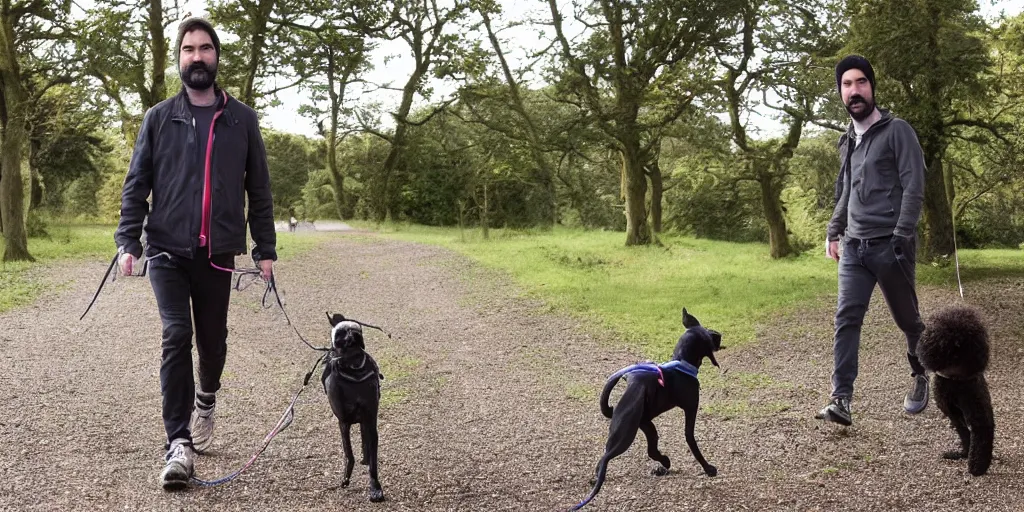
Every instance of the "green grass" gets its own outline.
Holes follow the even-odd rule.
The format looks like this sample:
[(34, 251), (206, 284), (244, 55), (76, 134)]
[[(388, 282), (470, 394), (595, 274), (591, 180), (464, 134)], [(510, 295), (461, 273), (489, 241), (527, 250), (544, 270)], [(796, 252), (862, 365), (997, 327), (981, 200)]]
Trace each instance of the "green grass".
[[(552, 309), (583, 317), (622, 335), (626, 341), (640, 346), (647, 356), (660, 360), (668, 356), (681, 330), (680, 309), (685, 306), (707, 326), (722, 331), (725, 345), (736, 346), (752, 341), (757, 324), (820, 297), (836, 294), (836, 264), (816, 251), (784, 260), (771, 260), (765, 244), (720, 242), (670, 235), (661, 237), (662, 247), (624, 247), (624, 233), (557, 229), (550, 231), (491, 230), (491, 240), (482, 240), (477, 229), (460, 234), (458, 229), (396, 224), (378, 225), (354, 223), (394, 238), (443, 246), (463, 254), (489, 268), (507, 271), (530, 295), (543, 299)], [(986, 250), (959, 253), (964, 280), (1024, 273), (1024, 250)], [(921, 283), (956, 287), (954, 266), (919, 266)]]
[(0, 266), (0, 312), (30, 304), (46, 289), (41, 282), (30, 278), (27, 271), (32, 267), (67, 259), (101, 259), (109, 261), (114, 252), (113, 239), (114, 226), (90, 225), (48, 226), (49, 238), (30, 238), (27, 245), (30, 253), (37, 262), (8, 262)]
[[(91, 260), (109, 262), (116, 250), (113, 239), (115, 225), (72, 224), (54, 222), (46, 228), (50, 236), (46, 238), (30, 238), (27, 243), (30, 254), (35, 258), (35, 262), (11, 262), (0, 265), (0, 313), (18, 307), (29, 305), (46, 290), (46, 286), (27, 272), (34, 267), (68, 260), (81, 261)], [(279, 259), (290, 259), (312, 250), (331, 237), (332, 233), (277, 233), (277, 247)], [(100, 275), (84, 277), (99, 282)], [(84, 276), (68, 276), (78, 278)]]

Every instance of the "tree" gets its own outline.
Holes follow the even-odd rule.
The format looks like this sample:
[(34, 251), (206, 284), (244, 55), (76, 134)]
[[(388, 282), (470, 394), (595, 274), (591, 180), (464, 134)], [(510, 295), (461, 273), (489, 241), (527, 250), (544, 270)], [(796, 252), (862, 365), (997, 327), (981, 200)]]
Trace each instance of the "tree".
[(267, 98), (272, 98), (279, 92), (300, 85), (306, 77), (297, 74), (288, 62), (292, 55), (303, 47), (296, 33), (299, 21), (308, 16), (324, 17), (329, 13), (307, 8), (312, 4), (307, 2), (276, 0), (220, 0), (214, 2), (209, 11), (211, 20), (226, 33), (236, 36), (237, 40), (223, 44), (220, 69), (218, 75), (220, 84), (236, 91), (238, 100), (258, 110), (262, 109)]
[[(481, 17), (494, 57), (497, 61), (501, 78), (482, 77), (467, 68), (467, 74), (476, 74), (476, 81), (464, 87), (460, 94), (464, 104), (472, 113), (475, 121), (525, 146), (537, 171), (534, 180), (547, 196), (542, 204), (544, 221), (551, 226), (557, 221), (557, 198), (555, 188), (555, 168), (548, 154), (549, 148), (540, 131), (536, 117), (529, 109), (521, 87), (522, 70), (512, 70), (504, 48), (492, 21), (492, 14), (500, 14), (500, 6), (489, 0), (474, 3), (474, 9)], [(475, 104), (488, 100), (500, 103), (505, 108), (502, 116), (487, 116), (478, 111)]]
[(99, 175), (99, 168), (94, 164), (104, 140), (96, 133), (106, 125), (101, 109), (96, 106), (91, 97), (94, 92), (79, 85), (68, 85), (62, 84), (51, 88), (30, 106), (29, 123), (29, 166), (31, 171), (30, 200), (29, 210), (38, 208), (45, 203), (52, 207), (60, 207), (63, 200), (63, 194), (74, 181), (86, 175)]
[(916, 131), (923, 150), (925, 163), (924, 233), (923, 256), (927, 258), (953, 253), (952, 171), (944, 165), (946, 151), (952, 139), (965, 127), (981, 127), (996, 136), (1002, 136), (1002, 128), (989, 120), (977, 117), (967, 108), (971, 99), (982, 96), (995, 85), (986, 74), (991, 62), (989, 50), (982, 37), (987, 27), (976, 11), (977, 5), (974, 0), (924, 0), (913, 2), (897, 0), (858, 0), (849, 2), (848, 9), (851, 18), (849, 51), (861, 53), (871, 61), (878, 77), (878, 103), (891, 105), (895, 114), (907, 120)]
[(24, 198), (22, 172), (22, 157), (28, 137), (29, 108), (32, 95), (25, 83), (39, 81), (44, 83), (38, 88), (44, 92), (55, 80), (38, 75), (39, 69), (48, 67), (51, 63), (45, 60), (53, 42), (65, 37), (65, 22), (70, 9), (70, 0), (59, 3), (37, 0), (1, 0), (0, 5), (0, 127), (3, 131), (0, 146), (0, 223), (4, 237), (4, 261), (34, 260), (28, 250), (24, 214)]
[(264, 129), (263, 132), (270, 175), (271, 189), (274, 200), (275, 216), (279, 218), (287, 218), (291, 209), (302, 200), (302, 188), (308, 180), (310, 173), (322, 168), (323, 160), (317, 149), (318, 142), (299, 135)]
[[(716, 52), (718, 63), (726, 70), (716, 84), (722, 96), (729, 115), (732, 138), (744, 162), (744, 172), (737, 178), (756, 182), (761, 192), (761, 202), (768, 228), (770, 255), (775, 259), (795, 253), (789, 239), (782, 194), (789, 171), (789, 161), (800, 142), (805, 124), (816, 116), (817, 105), (831, 90), (831, 74), (819, 72), (825, 57), (839, 48), (819, 19), (826, 19), (838, 10), (826, 0), (797, 6), (761, 0), (750, 0), (744, 5), (739, 32), (728, 49)], [(743, 119), (757, 103), (751, 101), (750, 93), (759, 93), (766, 99), (759, 104), (776, 109), (788, 125), (786, 135), (780, 139), (756, 141), (751, 138)], [(782, 100), (778, 106), (767, 100), (770, 93)], [(761, 59), (755, 60), (758, 53), (765, 53)]]
[(180, 11), (176, 0), (173, 5), (165, 6), (163, 0), (96, 0), (94, 8), (89, 10), (76, 28), (78, 51), (86, 64), (86, 73), (98, 81), (104, 92), (114, 104), (126, 139), (133, 144), (144, 112), (168, 97), (166, 70), (169, 66), (168, 58), (173, 54), (165, 34), (166, 28), (179, 18)]
[(367, 56), (372, 49), (372, 44), (368, 39), (381, 19), (384, 10), (365, 10), (362, 17), (349, 16), (346, 11), (353, 6), (346, 4), (335, 5), (331, 2), (321, 5), (316, 1), (309, 5), (319, 14), (314, 24), (300, 29), (297, 34), (300, 47), (305, 50), (295, 52), (291, 57), (291, 66), (299, 76), (307, 77), (301, 86), (310, 92), (313, 104), (300, 106), (300, 112), (314, 120), (319, 134), (325, 139), (327, 171), (333, 189), (338, 219), (346, 219), (350, 217), (352, 209), (347, 205), (344, 184), (346, 174), (338, 164), (338, 147), (347, 135), (356, 131), (346, 127), (346, 121), (351, 111), (349, 95), (351, 85), (361, 81), (361, 77), (370, 67)]
[(560, 83), (564, 96), (584, 107), (620, 153), (626, 203), (627, 245), (644, 245), (654, 242), (648, 222), (646, 205), (647, 179), (644, 166), (657, 139), (653, 132), (677, 119), (703, 91), (713, 68), (708, 50), (728, 36), (727, 26), (737, 7), (735, 1), (705, 2), (694, 0), (659, 0), (637, 3), (620, 0), (601, 0), (587, 3), (585, 8), (573, 2), (576, 20), (588, 28), (587, 41), (574, 47), (566, 33), (556, 0), (548, 0), (559, 54), (566, 65)]
[[(468, 8), (467, 4), (459, 0), (449, 7), (439, 7), (435, 0), (393, 0), (390, 23), (385, 27), (385, 39), (400, 40), (406, 44), (413, 59), (413, 69), (401, 89), (401, 98), (397, 108), (388, 113), (395, 124), (393, 132), (387, 133), (372, 126), (368, 121), (366, 111), (359, 115), (364, 130), (385, 140), (390, 144), (390, 150), (380, 172), (378, 189), (372, 194), (375, 199), (373, 207), (378, 221), (391, 218), (394, 201), (393, 177), (400, 166), (408, 136), (409, 127), (424, 124), (449, 104), (451, 100), (443, 102), (421, 119), (414, 120), (410, 118), (414, 101), (418, 95), (428, 99), (431, 92), (427, 84), (431, 71), (436, 78), (442, 78), (456, 72), (459, 66), (452, 64), (457, 59), (459, 36), (445, 31)], [(366, 33), (375, 36), (381, 32), (381, 27), (372, 27)]]

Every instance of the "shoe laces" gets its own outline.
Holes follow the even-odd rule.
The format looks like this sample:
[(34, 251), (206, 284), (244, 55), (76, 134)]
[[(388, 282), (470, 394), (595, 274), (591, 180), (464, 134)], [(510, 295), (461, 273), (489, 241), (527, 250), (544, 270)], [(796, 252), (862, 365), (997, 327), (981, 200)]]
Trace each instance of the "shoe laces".
[(179, 442), (172, 445), (167, 455), (166, 460), (169, 461), (173, 459), (180, 458), (186, 458), (187, 456), (185, 451), (187, 448), (186, 444)]
[(845, 398), (838, 397), (833, 399), (833, 403), (838, 408), (847, 413), (851, 412), (850, 411), (850, 400)]

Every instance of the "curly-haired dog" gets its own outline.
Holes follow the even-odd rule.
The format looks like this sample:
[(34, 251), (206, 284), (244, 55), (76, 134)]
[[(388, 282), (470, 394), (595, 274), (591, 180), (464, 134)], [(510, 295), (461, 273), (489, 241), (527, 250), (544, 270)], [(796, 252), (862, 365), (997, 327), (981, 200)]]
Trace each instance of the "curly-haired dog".
[(360, 423), (362, 444), (362, 464), (367, 464), (370, 478), (369, 499), (373, 502), (384, 501), (384, 494), (378, 478), (378, 414), (380, 398), (380, 382), (383, 378), (376, 362), (365, 350), (362, 327), (358, 322), (347, 320), (341, 314), (328, 315), (332, 328), (332, 349), (325, 360), (322, 383), (340, 427), (346, 464), (342, 487), (348, 486), (354, 465), (354, 459), (350, 436), (351, 424)]
[[(705, 328), (683, 308), (681, 321), (686, 330), (678, 340), (670, 362), (660, 365), (649, 363), (638, 364), (621, 369), (609, 378), (600, 396), (600, 405), (603, 415), (611, 419), (605, 453), (598, 463), (593, 487), (588, 496), (570, 510), (578, 510), (591, 501), (603, 486), (609, 461), (625, 452), (635, 440), (638, 430), (643, 432), (647, 439), (649, 457), (662, 465), (652, 472), (657, 475), (666, 475), (671, 465), (669, 458), (658, 450), (658, 433), (652, 419), (677, 406), (685, 411), (685, 438), (692, 454), (708, 476), (717, 476), (717, 469), (705, 460), (694, 437), (694, 430), (699, 401), (699, 384), (697, 373), (705, 356), (715, 365), (719, 366), (713, 353), (721, 348), (721, 333)], [(628, 375), (628, 384), (617, 405), (613, 409), (608, 403), (611, 392), (621, 377)]]
[(936, 404), (947, 417), (960, 438), (961, 449), (947, 452), (942, 456), (947, 459), (968, 459), (968, 471), (975, 476), (983, 475), (989, 468), (992, 457), (994, 434), (994, 418), (990, 395), (984, 372), (988, 364), (990, 348), (987, 331), (979, 315), (971, 308), (959, 306), (942, 309), (931, 317), (917, 347), (917, 353), (922, 364), (934, 373), (933, 386)]

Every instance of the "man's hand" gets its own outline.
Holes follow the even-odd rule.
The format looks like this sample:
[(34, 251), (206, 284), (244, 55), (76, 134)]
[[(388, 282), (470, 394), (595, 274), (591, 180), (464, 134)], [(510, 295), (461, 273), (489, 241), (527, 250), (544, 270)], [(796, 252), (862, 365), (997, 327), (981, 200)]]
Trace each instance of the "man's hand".
[(266, 259), (268, 260), (261, 260), (258, 262), (261, 272), (261, 276), (265, 281), (269, 281), (273, 273), (273, 260)]
[(840, 260), (839, 249), (839, 240), (832, 241), (826, 240), (826, 256), (832, 259), (837, 262)]
[(127, 276), (131, 276), (136, 262), (139, 260), (131, 254), (129, 253), (125, 253), (121, 255), (119, 261), (119, 265), (122, 275)]

